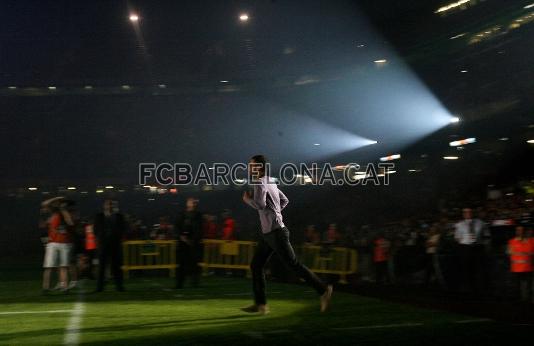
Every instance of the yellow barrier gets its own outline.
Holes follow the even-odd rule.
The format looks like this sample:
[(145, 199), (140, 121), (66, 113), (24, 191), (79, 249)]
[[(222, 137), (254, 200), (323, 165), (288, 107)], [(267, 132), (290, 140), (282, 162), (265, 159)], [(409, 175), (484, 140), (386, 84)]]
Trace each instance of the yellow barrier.
[(170, 276), (174, 276), (176, 267), (176, 241), (172, 240), (155, 240), (153, 241), (137, 240), (135, 241), (127, 241), (123, 242), (123, 264), (122, 268), (125, 276), (127, 278), (130, 270), (166, 269), (168, 269)]
[[(123, 242), (123, 270), (126, 278), (130, 270), (168, 269), (170, 276), (174, 276), (176, 267), (176, 240), (156, 240), (152, 241), (138, 240)], [(315, 273), (340, 275), (340, 283), (347, 283), (346, 276), (357, 272), (357, 254), (355, 250), (347, 248), (306, 245), (300, 248), (300, 260)], [(254, 254), (255, 242), (247, 241), (232, 241), (204, 239), (203, 262), (199, 263), (205, 275), (210, 268), (214, 268), (246, 270), (248, 277), (250, 274), (250, 264)]]
[(357, 253), (354, 249), (339, 247), (332, 247), (309, 245), (305, 245), (300, 248), (300, 260), (312, 271), (316, 273), (340, 275), (340, 283), (347, 284), (346, 276), (357, 272)]
[(239, 269), (247, 271), (247, 276), (250, 276), (250, 265), (254, 252), (255, 242), (247, 241), (229, 241), (223, 240), (203, 239), (204, 246), (203, 263), (198, 264), (203, 267), (205, 275), (210, 268)]

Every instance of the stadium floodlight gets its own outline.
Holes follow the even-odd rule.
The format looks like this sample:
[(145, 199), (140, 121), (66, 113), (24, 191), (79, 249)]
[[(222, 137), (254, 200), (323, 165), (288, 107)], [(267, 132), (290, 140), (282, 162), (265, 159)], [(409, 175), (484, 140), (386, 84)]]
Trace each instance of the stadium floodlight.
[(114, 189), (114, 186), (108, 185), (109, 186), (105, 186), (105, 189)]
[(462, 37), (466, 35), (466, 33), (463, 33), (450, 37), (450, 40), (452, 40)]
[(35, 191), (39, 189), (36, 187), (29, 187), (28, 190), (31, 191)]
[(452, 147), (463, 146), (461, 145), (471, 144), (476, 142), (476, 138), (469, 138), (460, 140), (457, 141), (453, 141), (448, 144)]
[(68, 189), (66, 190), (76, 190), (76, 187), (72, 186), (70, 186), (66, 188)]
[(456, 156), (444, 156), (443, 159), (448, 160), (456, 160), (460, 157)]
[(440, 13), (445, 12), (450, 10), (461, 6), (470, 2), (472, 0), (459, 0), (459, 1), (451, 3), (447, 5), (441, 7), (436, 10), (435, 13)]
[(526, 141), (528, 142), (526, 143), (533, 144), (534, 144), (534, 139), (530, 139)]
[(239, 19), (241, 22), (245, 22), (249, 20), (249, 17), (247, 13), (243, 13), (239, 15)]
[(131, 15), (130, 13), (129, 19), (132, 23), (133, 21), (134, 23), (139, 21), (139, 16), (137, 14), (133, 13)]
[(394, 155), (390, 155), (385, 157), (381, 157), (380, 160), (380, 161), (384, 162), (386, 161), (390, 161), (402, 158), (400, 154), (392, 154)]
[(450, 118), (450, 123), (456, 123), (460, 122), (460, 118), (456, 116)]
[(533, 7), (534, 7), (534, 3), (524, 6), (524, 9), (529, 9)]

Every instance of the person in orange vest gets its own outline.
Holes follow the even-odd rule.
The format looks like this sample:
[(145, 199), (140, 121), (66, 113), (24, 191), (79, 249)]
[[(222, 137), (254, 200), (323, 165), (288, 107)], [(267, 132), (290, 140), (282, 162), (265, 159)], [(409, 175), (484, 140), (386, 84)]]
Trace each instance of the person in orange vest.
[(519, 294), (521, 301), (527, 301), (529, 300), (532, 288), (532, 278), (533, 266), (532, 259), (534, 252), (534, 244), (526, 235), (525, 227), (522, 225), (516, 225), (516, 236), (508, 241), (508, 253), (510, 257), (510, 270), (515, 279), (517, 289), (519, 290)]
[(234, 240), (236, 239), (235, 234), (235, 220), (232, 218), (230, 210), (225, 210), (223, 214), (222, 236), (223, 241), (224, 240)]
[(85, 271), (89, 279), (94, 280), (93, 267), (93, 261), (96, 255), (97, 244), (97, 240), (93, 230), (93, 224), (88, 223), (84, 226), (85, 238), (85, 245), (86, 265), (86, 269)]
[(386, 282), (387, 280), (388, 264), (390, 247), (390, 243), (385, 237), (383, 233), (380, 233), (374, 242), (373, 256), (373, 260), (375, 267), (375, 271), (376, 275), (375, 278), (377, 284), (381, 284)]

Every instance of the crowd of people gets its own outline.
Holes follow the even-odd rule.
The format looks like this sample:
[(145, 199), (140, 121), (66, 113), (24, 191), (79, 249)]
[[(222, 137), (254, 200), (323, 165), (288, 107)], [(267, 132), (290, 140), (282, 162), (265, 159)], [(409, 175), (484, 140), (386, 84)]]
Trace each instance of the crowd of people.
[[(533, 301), (533, 274), (534, 240), (532, 229), (532, 200), (523, 194), (511, 196), (491, 196), (484, 202), (475, 203), (476, 208), (446, 209), (422, 219), (411, 218), (385, 224), (341, 227), (333, 222), (323, 229), (314, 225), (293, 226), (302, 237), (302, 245), (336, 246), (354, 248), (358, 255), (358, 272), (353, 277), (354, 282), (372, 282), (382, 285), (388, 284), (407, 285), (416, 284), (469, 293)], [(58, 268), (59, 281), (55, 288), (64, 291), (76, 287), (78, 277), (97, 278), (96, 291), (103, 291), (108, 264), (118, 290), (124, 290), (121, 269), (121, 241), (134, 239), (153, 240), (178, 240), (177, 260), (180, 265), (176, 277), (176, 288), (183, 287), (186, 276), (191, 276), (193, 285), (197, 284), (200, 271), (196, 263), (201, 259), (201, 239), (246, 240), (238, 231), (238, 223), (227, 208), (221, 214), (200, 213), (197, 208), (198, 200), (188, 197), (185, 208), (173, 221), (170, 216), (160, 216), (157, 223), (147, 227), (140, 219), (119, 213), (117, 201), (105, 200), (103, 210), (93, 218), (80, 218), (74, 202), (60, 198), (43, 202), (41, 226), (46, 247), (43, 281), (43, 292), (51, 290), (50, 277), (53, 269)]]
[[(449, 290), (471, 293), (477, 296), (487, 295), (503, 298), (516, 298), (534, 302), (532, 277), (534, 252), (533, 221), (532, 217), (533, 205), (532, 200), (523, 195), (495, 199), (491, 199), (474, 209), (466, 207), (461, 210), (446, 211), (423, 220), (406, 219), (399, 222), (372, 226), (362, 226), (358, 231), (348, 228), (344, 235), (331, 236), (337, 231), (333, 224), (326, 233), (325, 242), (337, 241), (340, 245), (357, 248), (359, 257), (359, 280), (364, 281), (374, 281), (378, 284), (420, 284), (426, 286), (433, 285)], [(307, 242), (317, 243), (318, 237), (312, 225), (307, 227)]]
[[(58, 290), (64, 292), (77, 287), (79, 278), (97, 279), (96, 292), (103, 291), (107, 276), (113, 277), (117, 291), (124, 291), (122, 272), (122, 240), (178, 240), (176, 257), (179, 265), (176, 277), (176, 288), (182, 288), (186, 277), (191, 275), (193, 286), (198, 284), (199, 272), (197, 264), (200, 259), (202, 239), (235, 240), (235, 221), (232, 217), (230, 210), (224, 210), (221, 216), (221, 225), (217, 224), (214, 215), (201, 213), (197, 210), (198, 200), (194, 198), (187, 198), (185, 210), (181, 211), (172, 224), (166, 216), (159, 217), (159, 222), (150, 228), (145, 227), (140, 220), (119, 212), (119, 206), (116, 200), (106, 199), (103, 204), (103, 210), (91, 218), (81, 218), (74, 202), (61, 197), (44, 201), (41, 205), (41, 215), (39, 225), (41, 232), (41, 240), (45, 248), (43, 282), (43, 293)], [(51, 289), (51, 274), (56, 268), (58, 275), (58, 284)]]

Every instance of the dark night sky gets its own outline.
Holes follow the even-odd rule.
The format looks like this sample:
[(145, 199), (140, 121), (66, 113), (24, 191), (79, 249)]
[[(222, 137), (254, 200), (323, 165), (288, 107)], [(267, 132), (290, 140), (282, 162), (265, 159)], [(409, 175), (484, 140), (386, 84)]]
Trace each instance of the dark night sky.
[[(438, 17), (433, 13), (444, 1), (164, 1), (5, 1), (0, 2), (0, 88), (11, 86), (44, 88), (58, 86), (54, 96), (0, 96), (0, 143), (4, 152), (0, 174), (7, 179), (97, 179), (103, 176), (135, 181), (138, 161), (237, 162), (261, 151), (277, 161), (360, 160), (375, 158), (398, 150), (427, 134), (422, 129), (431, 119), (436, 96), (446, 107), (455, 108), (454, 99), (472, 107), (490, 88), (469, 99), (463, 90), (475, 90), (476, 80), (466, 81), (464, 76), (451, 76), (449, 68), (457, 71), (465, 66), (465, 59), (481, 60), (470, 48), (453, 57), (438, 52), (428, 55), (428, 66), (414, 66), (414, 52), (432, 39), (454, 34), (459, 23), (466, 27), (477, 16), (493, 14), (498, 2), (489, 0), (474, 12), (464, 11), (451, 19)], [(379, 145), (348, 152), (341, 150), (344, 132), (379, 141)], [(65, 92), (89, 85), (99, 88), (119, 88), (126, 84), (138, 89), (131, 93), (88, 95)], [(521, 107), (529, 109), (512, 85), (509, 90), (492, 86), (497, 91), (519, 99)], [(131, 10), (141, 15), (139, 36), (127, 18)], [(169, 91), (167, 95), (155, 96), (145, 90), (164, 83)], [(239, 88), (239, 92), (218, 92), (222, 79)], [(492, 85), (509, 75), (509, 71), (493, 78), (481, 70), (487, 84)], [(388, 67), (379, 70), (372, 61), (388, 57)], [(487, 70), (496, 71), (494, 58), (488, 58), (489, 63), (480, 62)], [(239, 23), (238, 16), (242, 11), (251, 15), (249, 23)], [(523, 1), (509, 1), (500, 11), (520, 6)], [(532, 53), (531, 49), (517, 42), (521, 54)], [(518, 70), (525, 84), (531, 79), (525, 74)], [(309, 85), (295, 85), (307, 80), (316, 81)], [(526, 66), (523, 60), (517, 66)]]

